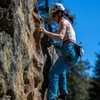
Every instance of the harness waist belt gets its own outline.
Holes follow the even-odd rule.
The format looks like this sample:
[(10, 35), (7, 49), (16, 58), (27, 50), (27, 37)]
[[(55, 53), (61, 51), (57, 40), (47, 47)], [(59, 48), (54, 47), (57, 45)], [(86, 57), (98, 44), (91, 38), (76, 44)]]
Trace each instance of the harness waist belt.
[(72, 43), (74, 46), (76, 43), (77, 42), (71, 39), (67, 40), (66, 40), (62, 43)]

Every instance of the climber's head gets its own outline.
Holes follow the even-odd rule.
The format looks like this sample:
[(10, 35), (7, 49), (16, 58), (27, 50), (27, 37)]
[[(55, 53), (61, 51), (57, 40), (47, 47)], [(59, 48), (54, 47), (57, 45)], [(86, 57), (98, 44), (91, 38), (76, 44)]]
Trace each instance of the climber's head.
[(73, 16), (69, 15), (69, 12), (66, 10), (65, 10), (64, 6), (60, 3), (56, 3), (52, 5), (49, 10), (49, 15), (53, 17), (55, 21), (57, 21), (59, 24), (60, 18), (62, 18), (64, 16), (68, 17), (69, 19), (73, 24), (74, 20)]
[[(65, 9), (63, 5), (60, 3), (55, 3), (54, 6), (53, 4), (49, 10), (49, 15), (51, 15), (54, 19), (55, 17), (59, 20), (59, 18), (60, 18), (63, 17)], [(57, 17), (58, 17), (58, 18), (57, 18)]]
[(60, 11), (64, 12), (63, 11), (65, 10), (64, 6), (60, 3), (55, 3), (55, 4), (51, 6), (49, 10), (49, 14), (52, 15), (57, 12)]

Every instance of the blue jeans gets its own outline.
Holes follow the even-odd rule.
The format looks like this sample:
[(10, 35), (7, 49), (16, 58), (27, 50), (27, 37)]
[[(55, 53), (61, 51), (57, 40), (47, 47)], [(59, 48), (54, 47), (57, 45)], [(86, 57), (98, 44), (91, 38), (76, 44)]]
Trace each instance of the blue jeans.
[[(59, 56), (59, 57), (55, 63), (52, 67), (49, 73), (49, 78), (48, 76), (49, 79), (47, 93), (47, 100), (56, 100), (56, 98), (58, 91), (58, 86), (60, 90), (60, 93), (61, 95), (66, 94), (67, 96), (68, 92), (67, 85), (66, 76), (67, 68), (68, 66), (65, 60), (62, 56)], [(70, 61), (70, 64), (73, 64), (77, 61), (78, 57), (75, 52), (74, 47), (73, 45), (69, 43), (70, 44), (62, 44), (64, 45), (60, 48), (63, 56), (63, 53), (66, 57), (66, 59), (69, 55), (70, 54), (73, 60)]]

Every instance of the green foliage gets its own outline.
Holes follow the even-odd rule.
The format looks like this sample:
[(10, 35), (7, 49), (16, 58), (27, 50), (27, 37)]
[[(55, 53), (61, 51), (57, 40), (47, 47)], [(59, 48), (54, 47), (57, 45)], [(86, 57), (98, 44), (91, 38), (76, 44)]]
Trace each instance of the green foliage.
[(100, 53), (96, 53), (97, 60), (96, 63), (95, 74), (96, 72), (96, 77), (100, 78)]
[(59, 3), (59, 0), (52, 0), (52, 2), (49, 0), (38, 0), (38, 1), (37, 5), (39, 14), (41, 15), (44, 20), (45, 27), (48, 31), (55, 32), (57, 31), (57, 25), (53, 20), (51, 16), (49, 14), (49, 9), (52, 4), (58, 1)]
[(68, 73), (68, 77), (67, 75), (68, 81), (69, 95), (69, 100), (88, 100), (89, 97), (88, 90), (90, 87), (90, 80), (91, 80), (87, 72), (86, 71), (92, 66), (88, 63), (90, 62), (83, 61), (81, 62), (80, 62), (75, 65), (70, 67)]
[(96, 53), (96, 57), (97, 57), (95, 69), (94, 71), (96, 76), (95, 76), (91, 82), (92, 89), (91, 87), (89, 90), (90, 99), (88, 100), (100, 100), (100, 52), (98, 53)]

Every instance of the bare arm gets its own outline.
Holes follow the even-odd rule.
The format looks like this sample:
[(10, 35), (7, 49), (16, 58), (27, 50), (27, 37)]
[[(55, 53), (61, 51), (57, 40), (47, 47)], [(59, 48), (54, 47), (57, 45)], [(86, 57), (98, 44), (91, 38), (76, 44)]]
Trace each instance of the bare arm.
[(53, 33), (48, 31), (43, 28), (40, 28), (40, 31), (47, 35), (52, 39), (59, 40), (63, 41), (66, 31), (66, 24), (63, 22), (60, 23), (60, 28), (58, 32), (57, 33)]
[(62, 34), (52, 33), (53, 32), (46, 31), (45, 34), (47, 35), (52, 39), (58, 40), (62, 40), (63, 35)]

